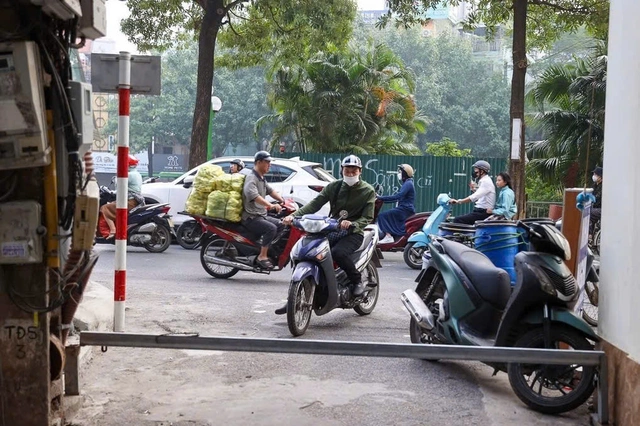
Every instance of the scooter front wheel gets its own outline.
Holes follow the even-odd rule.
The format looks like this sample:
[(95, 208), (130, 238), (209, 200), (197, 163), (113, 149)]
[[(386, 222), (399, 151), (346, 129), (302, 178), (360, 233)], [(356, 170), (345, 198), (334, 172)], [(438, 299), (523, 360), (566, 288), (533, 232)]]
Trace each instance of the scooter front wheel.
[(425, 250), (428, 249), (426, 246), (415, 247), (415, 243), (411, 242), (406, 245), (404, 249), (403, 254), (404, 260), (407, 265), (413, 269), (417, 269), (418, 270), (422, 268), (422, 257)]
[(300, 281), (295, 281), (291, 282), (289, 289), (287, 305), (287, 322), (289, 330), (294, 337), (303, 335), (308, 327), (310, 320), (313, 307), (313, 301), (316, 283), (308, 277)]
[[(545, 414), (560, 414), (574, 409), (583, 404), (591, 395), (595, 388), (595, 380), (596, 370), (594, 366), (584, 366), (579, 364), (559, 365), (509, 363), (507, 369), (510, 384), (518, 398), (532, 409)], [(560, 326), (556, 327), (552, 326), (550, 333), (550, 343), (549, 348), (564, 348), (568, 346), (574, 350), (593, 350), (591, 343), (578, 332), (570, 328)], [(514, 347), (529, 348), (545, 348), (545, 339), (543, 327), (538, 327), (528, 332), (516, 341)]]

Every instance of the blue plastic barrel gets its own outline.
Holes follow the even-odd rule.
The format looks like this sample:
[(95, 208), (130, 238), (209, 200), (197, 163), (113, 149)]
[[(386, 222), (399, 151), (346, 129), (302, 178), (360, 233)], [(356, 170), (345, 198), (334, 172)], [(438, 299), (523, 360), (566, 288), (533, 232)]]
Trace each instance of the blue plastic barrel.
[[(529, 242), (528, 235), (523, 228), (519, 227), (516, 231), (520, 234), (519, 245), (519, 251), (525, 251), (529, 250)], [(556, 223), (552, 219), (548, 218), (528, 218), (521, 220), (524, 224), (530, 225), (534, 223), (547, 224), (553, 225)]]
[(459, 242), (463, 242), (465, 239), (472, 239), (474, 236), (476, 231), (475, 226), (466, 224), (452, 223), (444, 223), (438, 226), (438, 235), (439, 235), (445, 238)]
[(514, 265), (515, 257), (519, 250), (520, 244), (520, 235), (515, 223), (510, 221), (491, 221), (487, 222), (476, 222), (475, 243), (475, 248), (486, 255), (492, 262), (495, 266), (505, 270), (510, 276), (512, 285), (514, 285), (516, 280), (516, 273)]

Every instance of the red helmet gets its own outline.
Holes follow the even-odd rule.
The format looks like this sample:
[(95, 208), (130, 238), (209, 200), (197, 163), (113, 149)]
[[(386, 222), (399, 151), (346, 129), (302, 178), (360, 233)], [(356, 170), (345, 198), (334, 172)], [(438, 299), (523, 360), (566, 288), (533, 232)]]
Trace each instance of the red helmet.
[(139, 161), (137, 158), (130, 154), (128, 157), (128, 166), (130, 167), (134, 167), (138, 165)]

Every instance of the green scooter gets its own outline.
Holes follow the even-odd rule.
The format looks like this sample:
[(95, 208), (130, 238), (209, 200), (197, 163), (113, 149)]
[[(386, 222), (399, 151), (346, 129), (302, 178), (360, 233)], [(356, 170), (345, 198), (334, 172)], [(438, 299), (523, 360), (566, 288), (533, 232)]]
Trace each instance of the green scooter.
[[(565, 237), (551, 224), (519, 224), (528, 234), (531, 251), (520, 252), (515, 256), (516, 285), (512, 293), (509, 276), (505, 270), (495, 267), (484, 254), (465, 245), (436, 237), (429, 244), (431, 259), (418, 276), (416, 290), (406, 290), (400, 298), (411, 315), (410, 334), (412, 343), (535, 348), (556, 348), (582, 350), (593, 350), (593, 343), (600, 339), (586, 323), (572, 312), (579, 298), (579, 286), (564, 262), (571, 257), (569, 245)], [(593, 392), (596, 384), (596, 368), (591, 366), (573, 365), (556, 366), (513, 363), (503, 364), (489, 364), (499, 371), (507, 372), (511, 386), (518, 397), (527, 405), (537, 411), (549, 414), (557, 414), (572, 410), (585, 402)]]

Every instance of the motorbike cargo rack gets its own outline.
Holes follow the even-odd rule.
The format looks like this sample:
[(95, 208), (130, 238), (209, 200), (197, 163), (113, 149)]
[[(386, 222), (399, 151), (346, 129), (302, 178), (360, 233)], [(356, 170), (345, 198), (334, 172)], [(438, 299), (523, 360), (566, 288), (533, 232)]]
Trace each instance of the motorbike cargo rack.
[(601, 425), (608, 424), (609, 417), (608, 394), (608, 367), (605, 352), (596, 350), (592, 351), (576, 350), (452, 345), (420, 345), (412, 344), (333, 341), (238, 337), (209, 337), (196, 335), (116, 333), (110, 332), (80, 332), (80, 346), (101, 346), (104, 352), (109, 347), (127, 347), (248, 352), (375, 357), (453, 360), (507, 363), (511, 362), (560, 365), (576, 363), (582, 365), (599, 367), (597, 389), (597, 419)]

